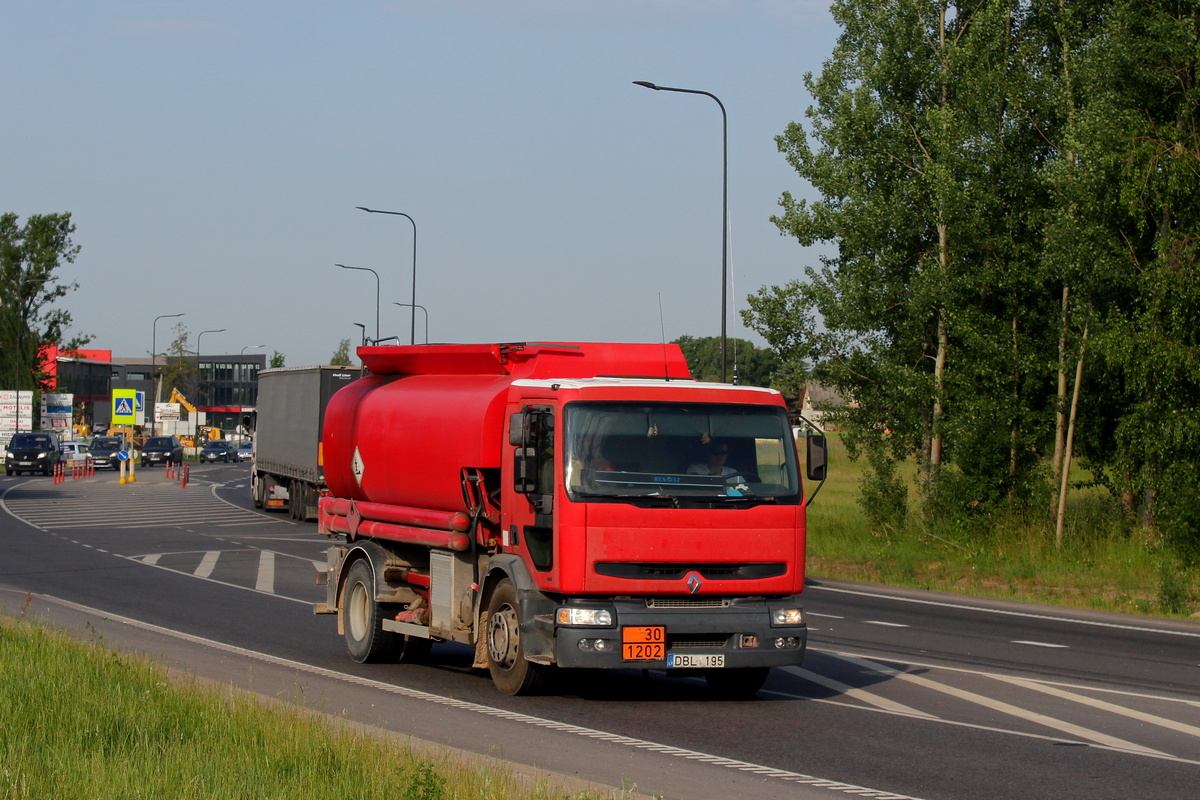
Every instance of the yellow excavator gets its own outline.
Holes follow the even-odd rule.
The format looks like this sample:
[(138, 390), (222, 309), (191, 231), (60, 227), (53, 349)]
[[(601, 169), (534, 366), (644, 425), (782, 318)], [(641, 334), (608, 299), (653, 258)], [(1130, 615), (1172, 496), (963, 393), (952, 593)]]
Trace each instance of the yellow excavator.
[[(223, 438), (223, 434), (220, 429), (208, 426), (198, 426), (198, 432), (195, 437), (191, 435), (179, 435), (180, 442), (186, 447), (200, 446), (207, 442)], [(189, 414), (196, 415), (197, 409), (175, 388), (173, 388), (168, 403), (178, 403), (188, 410)]]

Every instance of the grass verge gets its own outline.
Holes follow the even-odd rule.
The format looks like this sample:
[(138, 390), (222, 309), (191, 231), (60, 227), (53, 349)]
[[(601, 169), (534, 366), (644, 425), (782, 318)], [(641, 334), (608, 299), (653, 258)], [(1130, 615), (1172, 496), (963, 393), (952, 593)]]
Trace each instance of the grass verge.
[(810, 575), (1108, 611), (1178, 617), (1200, 617), (1200, 568), (1185, 565), (1141, 528), (1127, 524), (1117, 503), (1100, 490), (1072, 490), (1062, 548), (1056, 548), (1051, 524), (1009, 519), (966, 519), (932, 528), (910, 513), (909, 519), (894, 526), (871, 526), (858, 503), (862, 464), (849, 461), (839, 439), (832, 435), (829, 478), (808, 511), (807, 570)]
[(308, 710), (262, 703), (247, 695), (230, 694), (186, 680), (173, 680), (164, 668), (148, 660), (115, 652), (99, 644), (78, 641), (34, 622), (0, 617), (0, 797), (4, 800), (123, 798), (167, 798), (174, 800), (237, 798), (440, 800), (463, 798), (586, 800), (622, 797), (628, 794), (570, 793), (550, 780), (532, 781), (500, 766), (494, 769), (464, 764), (451, 755), (431, 755), (343, 725)]

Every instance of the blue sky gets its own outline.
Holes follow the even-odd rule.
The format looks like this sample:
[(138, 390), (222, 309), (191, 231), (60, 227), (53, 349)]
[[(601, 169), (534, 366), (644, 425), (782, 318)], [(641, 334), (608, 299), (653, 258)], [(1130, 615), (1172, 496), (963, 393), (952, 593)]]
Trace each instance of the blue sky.
[[(830, 56), (837, 32), (825, 2), (726, 0), (360, 0), (349, 2), (38, 2), (11, 5), (0, 19), (0, 68), (6, 77), (0, 121), (0, 210), (19, 214), (72, 211), (82, 253), (62, 274), (81, 286), (66, 302), (78, 331), (118, 356), (149, 354), (154, 316), (181, 312), (190, 332), (226, 328), (203, 338), (204, 352), (236, 352), (255, 343), (286, 353), (288, 365), (325, 362), (343, 337), (357, 341), (356, 321), (375, 329), (375, 279), (368, 273), (336, 269), (334, 263), (370, 267), (380, 274), (380, 333), (409, 337), (412, 292), (412, 225), (402, 217), (364, 214), (356, 206), (405, 212), (417, 223), (416, 302), (428, 309), (430, 341), (659, 340), (661, 303), (666, 336), (719, 334), (721, 249), (721, 120), (719, 107), (708, 97), (653, 91), (632, 85), (635, 80), (711, 92), (722, 99), (729, 116), (730, 335), (750, 337), (736, 313), (757, 288), (799, 278), (816, 257), (770, 223), (782, 192), (813, 196), (777, 150), (774, 139), (812, 103), (801, 79)], [(161, 351), (175, 320), (162, 320), (156, 338)], [(417, 311), (417, 340), (424, 339), (425, 317)]]

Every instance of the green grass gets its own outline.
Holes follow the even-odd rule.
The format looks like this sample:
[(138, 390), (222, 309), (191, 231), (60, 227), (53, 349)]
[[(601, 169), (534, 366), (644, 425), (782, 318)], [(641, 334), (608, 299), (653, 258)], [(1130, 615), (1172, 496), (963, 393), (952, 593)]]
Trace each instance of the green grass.
[[(1101, 490), (1071, 490), (1062, 547), (1056, 549), (1052, 525), (1048, 520), (978, 519), (933, 527), (925, 524), (913, 510), (914, 492), (910, 491), (910, 517), (898, 525), (871, 527), (858, 503), (863, 462), (850, 462), (838, 437), (831, 436), (829, 479), (808, 511), (808, 573), (812, 575), (1110, 611), (1185, 617), (1200, 612), (1200, 568), (1184, 568), (1143, 529), (1127, 524), (1118, 506)], [(912, 485), (916, 468), (905, 464), (902, 473)]]
[(445, 800), (456, 798), (571, 798), (575, 800), (622, 796), (567, 792), (555, 783), (522, 778), (505, 769), (465, 765), (451, 756), (418, 752), (298, 707), (267, 705), (245, 694), (231, 694), (172, 677), (154, 662), (108, 650), (101, 644), (81, 642), (30, 621), (0, 618), (0, 797), (4, 800), (123, 798), (168, 798), (172, 800), (238, 798)]

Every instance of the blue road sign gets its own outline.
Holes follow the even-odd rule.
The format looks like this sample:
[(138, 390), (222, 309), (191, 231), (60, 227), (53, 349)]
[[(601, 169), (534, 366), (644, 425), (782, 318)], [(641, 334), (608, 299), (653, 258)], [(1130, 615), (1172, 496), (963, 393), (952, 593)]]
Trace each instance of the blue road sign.
[(130, 454), (127, 450), (122, 450), (117, 453), (118, 460), (123, 462), (130, 460)]
[(132, 403), (130, 398), (118, 398), (116, 401), (114, 414), (117, 416), (129, 416), (134, 414), (133, 403)]

